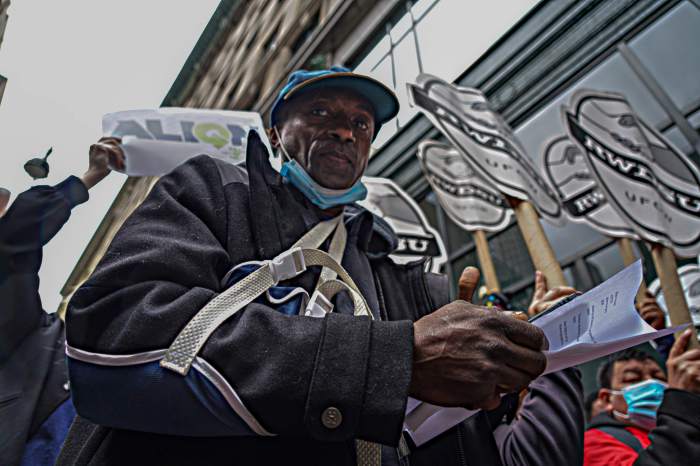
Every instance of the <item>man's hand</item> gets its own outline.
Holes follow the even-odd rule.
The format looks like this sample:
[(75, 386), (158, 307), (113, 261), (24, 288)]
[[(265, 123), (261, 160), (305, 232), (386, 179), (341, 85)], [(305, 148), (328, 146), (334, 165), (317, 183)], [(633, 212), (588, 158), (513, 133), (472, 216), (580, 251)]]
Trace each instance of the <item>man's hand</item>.
[(479, 279), (479, 270), (473, 267), (466, 267), (459, 281), (459, 299), (414, 322), (414, 343), (413, 372), (410, 390), (411, 396), (426, 402), (444, 406), (461, 406), (471, 409), (479, 408), (494, 409), (500, 404), (500, 393), (516, 392), (524, 388), (545, 370), (546, 360), (542, 351), (547, 345), (546, 338), (540, 329), (528, 323), (513, 318), (507, 314), (471, 304), (473, 293)]
[(112, 168), (120, 170), (123, 170), (125, 166), (124, 161), (124, 155), (122, 149), (118, 146), (121, 142), (120, 138), (110, 137), (102, 137), (98, 142), (90, 146), (89, 155), (89, 167), (81, 179), (88, 190), (109, 174)]
[(653, 295), (647, 290), (643, 299), (637, 303), (637, 308), (639, 313), (643, 320), (656, 330), (660, 330), (666, 328), (665, 319), (665, 312), (661, 309)]
[(533, 297), (528, 309), (528, 315), (532, 317), (547, 309), (561, 299), (577, 292), (575, 289), (567, 286), (561, 286), (548, 289), (545, 276), (540, 271), (536, 271)]
[(686, 350), (693, 332), (688, 328), (676, 341), (670, 351), (666, 364), (668, 372), (668, 387), (684, 390), (698, 394), (700, 394), (700, 349)]

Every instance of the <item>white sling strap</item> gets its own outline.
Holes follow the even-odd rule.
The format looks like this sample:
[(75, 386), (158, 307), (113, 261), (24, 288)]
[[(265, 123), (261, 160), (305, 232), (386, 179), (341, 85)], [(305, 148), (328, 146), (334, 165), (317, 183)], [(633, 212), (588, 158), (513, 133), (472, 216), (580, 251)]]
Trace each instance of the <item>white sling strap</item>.
[[(366, 315), (373, 318), (370, 310), (358, 287), (344, 268), (340, 265), (347, 240), (347, 233), (341, 215), (333, 219), (321, 222), (304, 235), (288, 250), (271, 260), (265, 261), (262, 266), (211, 300), (192, 318), (175, 339), (160, 362), (160, 366), (183, 375), (187, 374), (198, 353), (211, 334), (225, 321), (280, 281), (292, 278), (304, 272), (308, 266), (322, 266), (321, 274), (307, 311), (307, 315), (314, 315), (312, 310), (321, 311), (320, 317), (332, 311), (331, 299), (341, 291), (348, 291), (353, 301), (355, 315)], [(357, 466), (381, 466), (381, 445), (361, 440), (356, 440)], [(334, 230), (328, 254), (317, 249)]]
[[(270, 288), (277, 285), (281, 281), (295, 277), (304, 272), (308, 266), (319, 266), (329, 269), (342, 280), (344, 287), (337, 284), (339, 280), (330, 280), (330, 284), (317, 293), (323, 295), (328, 300), (343, 288), (349, 291), (355, 307), (355, 315), (367, 315), (373, 317), (359, 289), (345, 269), (332, 257), (327, 253), (316, 249), (305, 249), (294, 247), (271, 260), (265, 261), (262, 266), (211, 300), (192, 318), (175, 339), (160, 362), (161, 366), (185, 376), (199, 351), (209, 337), (221, 324)], [(341, 221), (334, 219), (330, 221), (319, 223), (299, 241), (320, 245), (323, 241), (322, 234), (330, 235), (329, 223), (336, 222), (336, 227)]]

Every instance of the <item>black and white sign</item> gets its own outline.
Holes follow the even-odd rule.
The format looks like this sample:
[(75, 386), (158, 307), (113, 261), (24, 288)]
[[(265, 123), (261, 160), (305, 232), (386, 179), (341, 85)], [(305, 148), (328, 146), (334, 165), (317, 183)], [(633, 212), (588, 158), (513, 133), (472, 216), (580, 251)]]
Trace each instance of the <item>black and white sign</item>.
[(554, 189), (559, 198), (565, 214), (571, 221), (587, 224), (601, 233), (609, 236), (618, 237), (637, 238), (632, 229), (617, 213), (609, 203), (591, 175), (583, 153), (567, 136), (559, 136), (552, 139), (545, 144), (544, 153), (540, 159), (541, 165), (541, 171), (547, 181)]
[(428, 267), (430, 271), (438, 272), (447, 260), (446, 248), (440, 234), (428, 222), (424, 214), (416, 202), (401, 188), (390, 179), (371, 177), (363, 177), (362, 181), (367, 188), (368, 194), (366, 199), (358, 203), (376, 215), (384, 219), (392, 228), (399, 238), (399, 247), (391, 256), (397, 263), (404, 263), (421, 259), (425, 257), (429, 258)]
[[(696, 327), (700, 328), (700, 266), (694, 264), (690, 264), (678, 268), (678, 273), (681, 284), (693, 323)], [(657, 300), (657, 302), (666, 313), (666, 317), (667, 325), (671, 325), (668, 316), (668, 312), (659, 279), (657, 278), (649, 285), (648, 289)]]
[(561, 223), (562, 212), (556, 196), (551, 189), (538, 174), (531, 160), (526, 154), (508, 126), (500, 115), (491, 109), (485, 96), (477, 89), (455, 86), (429, 74), (420, 74), (417, 79), (417, 84), (408, 84), (408, 92), (412, 105), (417, 106), (465, 157), (478, 175), (491, 183), (505, 195), (520, 199), (531, 201), (543, 217), (555, 223)]
[(607, 199), (617, 212), (634, 230), (643, 239), (659, 243), (671, 248), (680, 256), (693, 256), (700, 252), (700, 173), (693, 162), (661, 136), (657, 131), (639, 119), (623, 96), (618, 94), (581, 90), (573, 94), (569, 107), (563, 109), (563, 115), (569, 136), (585, 154), (585, 158), (591, 173)]
[(424, 173), (439, 201), (449, 217), (460, 227), (468, 231), (482, 230), (487, 231), (498, 231), (504, 228), (510, 223), (512, 212), (508, 206), (504, 197), (495, 189), (478, 176), (460, 153), (450, 145), (428, 140), (420, 143), (417, 154)]

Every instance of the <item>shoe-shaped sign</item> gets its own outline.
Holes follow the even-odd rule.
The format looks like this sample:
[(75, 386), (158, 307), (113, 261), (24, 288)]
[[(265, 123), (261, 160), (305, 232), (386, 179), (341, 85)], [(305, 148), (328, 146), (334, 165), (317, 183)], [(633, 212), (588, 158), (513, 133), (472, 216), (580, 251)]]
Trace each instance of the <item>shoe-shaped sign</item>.
[(662, 244), (673, 249), (676, 254), (683, 257), (696, 256), (700, 250), (700, 171), (688, 157), (672, 145), (659, 133), (640, 119), (623, 96), (619, 94), (581, 90), (574, 93), (568, 107), (563, 107), (562, 114), (570, 139), (577, 144), (584, 154), (590, 172), (607, 199), (617, 212), (634, 230), (643, 239)]
[(468, 231), (482, 230), (487, 231), (500, 231), (510, 223), (512, 212), (503, 196), (493, 187), (477, 175), (463, 156), (453, 146), (430, 140), (420, 142), (417, 155), (420, 161), (422, 169), (440, 204), (455, 224)]
[(609, 203), (591, 175), (586, 162), (584, 153), (565, 135), (552, 138), (544, 144), (544, 155), (540, 158), (541, 172), (546, 180), (554, 190), (559, 198), (565, 215), (570, 221), (586, 224), (603, 234), (609, 236), (617, 237), (638, 238), (633, 230)]
[(390, 255), (398, 264), (428, 258), (427, 269), (433, 272), (439, 272), (447, 260), (446, 249), (442, 238), (436, 229), (432, 227), (419, 206), (411, 196), (391, 180), (385, 178), (371, 177), (363, 177), (362, 180), (368, 191), (366, 199), (358, 203), (387, 222), (398, 236), (399, 244), (397, 250)]
[(408, 84), (408, 92), (411, 104), (419, 108), (426, 116), (462, 154), (480, 177), (489, 181), (503, 194), (514, 198), (531, 201), (542, 216), (553, 223), (561, 224), (562, 214), (557, 197), (549, 186), (543, 180), (509, 127), (500, 115), (491, 108), (483, 93), (476, 89), (457, 86), (427, 74), (422, 74), (417, 77), (417, 84)]

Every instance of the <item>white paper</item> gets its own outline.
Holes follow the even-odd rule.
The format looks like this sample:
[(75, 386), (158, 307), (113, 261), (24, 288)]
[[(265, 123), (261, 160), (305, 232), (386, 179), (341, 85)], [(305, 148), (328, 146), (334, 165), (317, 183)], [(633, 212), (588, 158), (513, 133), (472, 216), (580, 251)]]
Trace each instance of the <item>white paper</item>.
[[(550, 344), (549, 350), (545, 352), (547, 359), (546, 374), (587, 362), (638, 344), (676, 332), (689, 324), (657, 331), (647, 324), (639, 315), (634, 306), (635, 297), (642, 279), (642, 263), (638, 261), (591, 290), (532, 322), (543, 330)], [(411, 436), (415, 444), (419, 446), (462, 421), (478, 412), (461, 408), (446, 408), (409, 399), (410, 410), (406, 411), (405, 429)]]
[(256, 129), (264, 144), (271, 150), (259, 113), (238, 111), (190, 109), (184, 108), (160, 108), (147, 110), (134, 110), (104, 114), (102, 123), (104, 135), (122, 138), (122, 147), (125, 157), (125, 174), (132, 176), (160, 176), (168, 173), (191, 157), (204, 154), (232, 163), (244, 161), (246, 151), (248, 130)]

